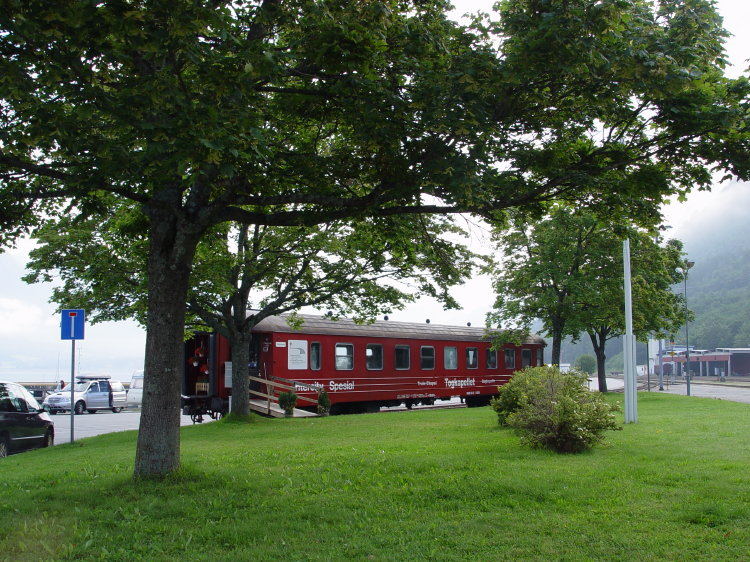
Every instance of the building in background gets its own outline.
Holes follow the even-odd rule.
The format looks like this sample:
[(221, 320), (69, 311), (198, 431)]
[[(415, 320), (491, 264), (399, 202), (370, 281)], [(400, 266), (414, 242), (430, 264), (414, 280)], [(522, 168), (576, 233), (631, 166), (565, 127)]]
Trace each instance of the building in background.
[(656, 351), (650, 343), (649, 348), (649, 364), (655, 374), (659, 373), (660, 365), (663, 364), (664, 375), (682, 377), (689, 370), (693, 377), (700, 376), (750, 376), (750, 348), (717, 348), (713, 350), (703, 350), (690, 347), (690, 363), (686, 367), (686, 349), (684, 345), (677, 345), (667, 342), (662, 345), (662, 356), (660, 361), (657, 342)]

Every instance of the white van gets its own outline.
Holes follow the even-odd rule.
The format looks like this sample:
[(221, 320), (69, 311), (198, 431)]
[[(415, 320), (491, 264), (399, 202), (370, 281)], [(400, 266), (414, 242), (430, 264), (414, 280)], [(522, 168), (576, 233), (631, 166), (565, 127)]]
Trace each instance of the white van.
[[(99, 410), (109, 409), (115, 413), (119, 413), (126, 404), (126, 393), (124, 387), (120, 381), (113, 380), (107, 375), (77, 375), (74, 390), (74, 399), (73, 408), (76, 415), (82, 414), (86, 411), (92, 414)], [(46, 397), (43, 404), (44, 409), (53, 414), (71, 409), (70, 392), (68, 388), (61, 391), (51, 394)]]
[(127, 395), (127, 408), (140, 408), (142, 403), (143, 383), (143, 371), (136, 371), (132, 377)]

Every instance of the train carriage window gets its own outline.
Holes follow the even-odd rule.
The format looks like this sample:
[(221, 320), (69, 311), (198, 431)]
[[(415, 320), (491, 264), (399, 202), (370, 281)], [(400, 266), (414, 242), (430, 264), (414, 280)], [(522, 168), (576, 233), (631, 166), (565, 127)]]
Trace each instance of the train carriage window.
[(353, 370), (353, 344), (336, 344), (335, 349), (335, 370)]
[(458, 368), (457, 348), (452, 346), (450, 347), (444, 347), (444, 368), (448, 370), (454, 370)]
[(536, 366), (540, 366), (544, 365), (543, 355), (543, 351), (541, 348), (537, 350), (537, 357)]
[(318, 342), (312, 342), (310, 345), (310, 369), (315, 370), (321, 370), (321, 344)]
[(421, 346), (420, 351), (420, 369), (434, 369), (435, 365), (435, 351), (434, 347), (430, 346)]
[(466, 367), (470, 369), (476, 369), (478, 366), (478, 347), (467, 347), (466, 350)]
[(383, 349), (381, 344), (367, 344), (366, 349), (366, 368), (369, 370), (383, 370)]
[(497, 351), (493, 349), (488, 348), (486, 351), (486, 369), (497, 369)]
[(522, 352), (522, 368), (528, 367), (531, 366), (532, 355), (532, 351), (529, 349), (523, 349)]
[(396, 345), (395, 348), (395, 358), (394, 356), (395, 369), (400, 370), (405, 370), (410, 368), (410, 347), (406, 345)]
[(515, 349), (504, 349), (505, 363), (505, 369), (515, 369)]

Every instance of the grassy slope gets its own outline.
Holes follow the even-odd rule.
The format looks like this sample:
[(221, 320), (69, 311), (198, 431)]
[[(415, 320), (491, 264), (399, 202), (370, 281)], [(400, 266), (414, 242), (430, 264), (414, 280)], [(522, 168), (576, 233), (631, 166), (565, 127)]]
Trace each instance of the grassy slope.
[(287, 420), (260, 420), (250, 425), (218, 423), (183, 430), (183, 473), (163, 483), (130, 480), (135, 432), (104, 436), (5, 459), (0, 465), (0, 557), (33, 559), (43, 552), (46, 558), (175, 559), (399, 559), (606, 558), (610, 559), (681, 558), (727, 559), (747, 556), (750, 543), (750, 450), (747, 435), (750, 408), (745, 404), (653, 394), (640, 394), (640, 423), (610, 434), (608, 444), (582, 455), (564, 456), (522, 448), (511, 431), (498, 428), (489, 408)]

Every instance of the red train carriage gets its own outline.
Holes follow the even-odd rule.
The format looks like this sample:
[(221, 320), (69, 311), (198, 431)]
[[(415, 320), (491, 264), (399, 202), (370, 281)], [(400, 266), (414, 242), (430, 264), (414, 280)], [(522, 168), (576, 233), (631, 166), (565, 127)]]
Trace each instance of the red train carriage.
[[(382, 321), (367, 325), (359, 325), (348, 319), (334, 321), (317, 316), (303, 315), (304, 324), (298, 329), (290, 328), (284, 316), (269, 317), (255, 327), (254, 347), (251, 351), (251, 374), (264, 379), (290, 381), (299, 396), (315, 399), (319, 389), (326, 389), (332, 405), (332, 413), (375, 411), (382, 406), (432, 404), (435, 400), (461, 396), (469, 406), (486, 404), (499, 386), (508, 381), (514, 372), (525, 367), (541, 365), (544, 340), (538, 337), (530, 337), (520, 345), (508, 344), (494, 351), (482, 328)], [(222, 336), (200, 334), (185, 344), (188, 358), (183, 394), (202, 397), (207, 413), (226, 412), (231, 385), (229, 345)]]

